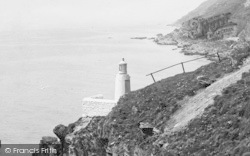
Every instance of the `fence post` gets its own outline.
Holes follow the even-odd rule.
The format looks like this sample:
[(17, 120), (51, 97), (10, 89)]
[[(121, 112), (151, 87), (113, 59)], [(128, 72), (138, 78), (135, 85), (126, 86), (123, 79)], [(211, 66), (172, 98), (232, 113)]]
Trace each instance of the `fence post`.
[(221, 62), (221, 59), (219, 53), (217, 51), (217, 54), (219, 62)]
[(182, 67), (183, 71), (184, 74), (185, 72), (185, 70), (183, 62), (181, 62)]
[(154, 77), (152, 73), (150, 74), (154, 82), (156, 82)]

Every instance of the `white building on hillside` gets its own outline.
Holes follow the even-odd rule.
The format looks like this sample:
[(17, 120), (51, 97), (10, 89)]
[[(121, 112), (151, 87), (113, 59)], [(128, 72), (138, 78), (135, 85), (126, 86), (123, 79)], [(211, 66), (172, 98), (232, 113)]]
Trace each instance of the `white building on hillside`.
[(83, 107), (83, 117), (90, 116), (90, 117), (95, 116), (106, 116), (112, 109), (117, 103), (120, 97), (127, 93), (128, 93), (131, 91), (130, 82), (130, 77), (127, 73), (127, 64), (123, 58), (122, 60), (119, 64), (119, 71), (117, 75), (116, 74), (115, 87), (115, 98), (114, 100), (104, 99), (103, 95), (97, 95), (90, 97), (84, 98), (82, 103)]

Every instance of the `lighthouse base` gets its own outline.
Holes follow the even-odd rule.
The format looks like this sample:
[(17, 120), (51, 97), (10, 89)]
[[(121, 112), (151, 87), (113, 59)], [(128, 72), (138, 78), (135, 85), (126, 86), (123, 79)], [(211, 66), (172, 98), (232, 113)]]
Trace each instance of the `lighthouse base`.
[(108, 115), (109, 111), (110, 113), (112, 109), (116, 104), (116, 102), (115, 100), (111, 100), (105, 99), (104, 100), (103, 95), (95, 95), (97, 96), (87, 97), (89, 98), (84, 98), (82, 104), (83, 108), (83, 112), (82, 116), (84, 117), (89, 116), (89, 117), (98, 116), (104, 116)]
[(130, 87), (130, 76), (127, 74), (117, 74), (116, 78), (115, 87), (115, 100), (118, 101), (121, 96), (125, 95), (125, 94), (130, 92), (131, 88)]

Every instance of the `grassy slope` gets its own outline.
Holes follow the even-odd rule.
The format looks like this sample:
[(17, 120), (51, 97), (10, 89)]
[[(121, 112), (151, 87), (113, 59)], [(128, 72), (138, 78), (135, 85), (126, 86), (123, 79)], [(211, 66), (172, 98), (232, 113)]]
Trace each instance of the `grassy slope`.
[(223, 156), (225, 155), (240, 156), (244, 153), (250, 151), (250, 146), (249, 148), (250, 140), (250, 96), (250, 72), (242, 74), (242, 80), (241, 80), (227, 88), (223, 90), (223, 95), (215, 97), (214, 105), (207, 108), (201, 118), (196, 118), (189, 124), (187, 128), (182, 131), (173, 134), (165, 138), (169, 144), (166, 149), (166, 155), (172, 155), (168, 153), (183, 155), (214, 155)]

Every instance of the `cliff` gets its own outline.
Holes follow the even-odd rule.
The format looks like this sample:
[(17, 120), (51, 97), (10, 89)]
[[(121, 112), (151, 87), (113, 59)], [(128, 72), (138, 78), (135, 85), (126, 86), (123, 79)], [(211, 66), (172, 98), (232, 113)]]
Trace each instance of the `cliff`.
[[(230, 12), (223, 12), (225, 13), (218, 14), (214, 16), (207, 16), (209, 17), (201, 16), (197, 16), (190, 19), (182, 23), (181, 27), (168, 34), (164, 35), (159, 33), (153, 41), (160, 45), (177, 45), (177, 47), (183, 49), (180, 51), (187, 55), (208, 55), (206, 56), (212, 55), (218, 52), (222, 52), (222, 53), (226, 58), (228, 54), (229, 56), (230, 46), (235, 42), (249, 41), (249, 35), (248, 31), (249, 27), (242, 28), (242, 23), (239, 21), (234, 22), (234, 17), (233, 19), (234, 14)], [(210, 60), (214, 58), (209, 57)]]
[(202, 17), (207, 18), (209, 17), (218, 15), (229, 12), (232, 14), (232, 21), (239, 24), (238, 25), (237, 32), (238, 34), (245, 30), (248, 37), (249, 39), (250, 31), (250, 22), (249, 24), (250, 18), (250, 9), (249, 0), (207, 0), (194, 10), (189, 13), (180, 19), (174, 24), (177, 25), (182, 25), (182, 23), (191, 19), (195, 17)]

